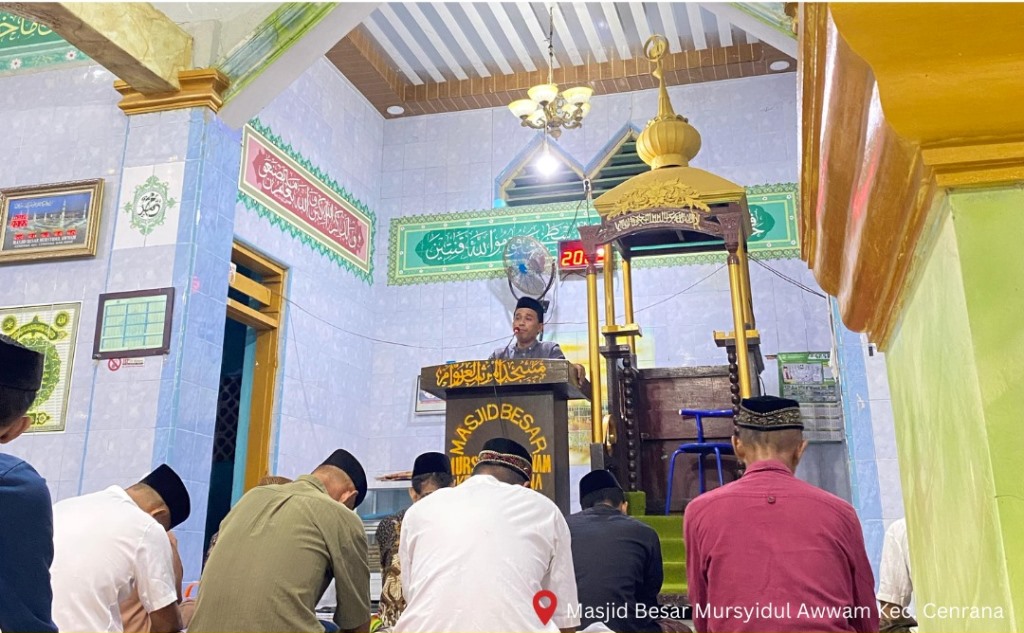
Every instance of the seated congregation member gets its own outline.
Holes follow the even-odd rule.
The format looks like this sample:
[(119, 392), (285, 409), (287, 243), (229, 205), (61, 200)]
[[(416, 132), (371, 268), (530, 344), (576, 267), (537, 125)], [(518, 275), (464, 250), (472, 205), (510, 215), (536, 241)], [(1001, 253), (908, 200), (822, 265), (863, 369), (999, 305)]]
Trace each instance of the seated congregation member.
[(732, 442), (737, 458), (747, 465), (743, 478), (701, 495), (689, 503), (684, 514), (689, 595), (696, 631), (878, 631), (879, 620), (874, 598), (874, 581), (857, 515), (848, 502), (796, 478), (794, 473), (807, 444), (802, 435), (803, 425), (798, 402), (787, 399), (765, 396), (743, 400), (736, 418)]
[[(532, 470), (531, 454), (521, 445), (506, 438), (494, 438), (485, 443), (471, 477), (457, 487), (438, 490), (407, 510), (402, 525), (399, 554), (406, 607), (393, 630), (404, 633), (475, 632), (499, 633), (506, 632), (574, 631), (580, 620), (568, 611), (577, 601), (569, 530), (561, 513), (553, 501), (529, 488)], [(544, 624), (533, 607), (534, 596), (541, 590), (554, 592), (558, 605), (551, 619)]]
[(96, 632), (102, 631), (123, 632), (120, 605), (136, 586), (142, 605), (149, 616), (151, 632), (162, 633), (181, 630), (179, 607), (180, 578), (175, 575), (171, 544), (166, 533), (187, 519), (190, 513), (190, 499), (185, 485), (173, 469), (164, 463), (138, 483), (126, 489), (116, 486), (94, 493), (63, 500), (54, 505), (54, 560), (51, 570), (54, 594), (53, 609), (54, 620), (61, 631)]
[[(49, 569), (53, 559), (53, 525), (50, 493), (44, 479), (26, 462), (12, 455), (0, 453), (0, 630), (10, 633), (34, 633), (53, 632), (57, 630), (51, 616), (52, 591)], [(45, 355), (27, 348), (8, 337), (0, 335), (0, 444), (7, 444), (21, 435), (31, 424), (31, 419), (27, 414), (42, 383)]]
[[(138, 586), (133, 586), (131, 592), (127, 598), (121, 602), (120, 607), (124, 633), (149, 633), (153, 630), (149, 615), (141, 600)], [(182, 600), (181, 589), (183, 574), (183, 567), (178, 549), (178, 542), (174, 533), (168, 530), (167, 534), (172, 552), (173, 568), (175, 576), (175, 588), (179, 591), (177, 596), (181, 618), (182, 628), (187, 628), (188, 622)]]
[[(195, 611), (198, 582), (192, 582), (187, 589), (185, 597), (180, 603), (180, 609), (183, 628), (188, 629)], [(273, 475), (265, 475), (257, 482), (256, 486), (290, 483), (292, 479), (285, 477)], [(219, 534), (215, 532), (212, 536), (203, 560), (204, 567), (209, 555), (217, 540)], [(133, 599), (137, 602), (137, 594), (133, 593), (128, 602), (122, 604), (122, 614), (133, 607), (131, 603)], [(177, 542), (172, 533), (168, 533), (172, 538), (172, 545), (175, 549), (175, 553), (177, 556)], [(126, 625), (126, 633), (132, 630), (127, 628), (129, 620), (125, 619)], [(180, 566), (180, 557), (176, 562)]]
[(903, 633), (919, 625), (909, 612), (913, 591), (910, 569), (909, 547), (908, 542), (906, 520), (902, 518), (891, 524), (885, 532), (879, 574), (879, 588), (877, 596), (880, 606), (880, 630), (884, 633)]
[[(513, 318), (513, 331), (514, 339), (506, 347), (495, 349), (490, 356), (490, 360), (548, 359), (565, 360), (565, 355), (557, 343), (538, 340), (544, 329), (544, 309), (542, 304), (534, 298), (525, 296), (518, 299)], [(582, 381), (586, 376), (583, 365), (574, 364), (578, 379)]]
[[(396, 514), (386, 517), (377, 525), (376, 538), (380, 551), (380, 561), (382, 572), (382, 583), (379, 616), (383, 627), (393, 627), (406, 605), (402, 592), (401, 579), (401, 570), (398, 554), (401, 526), (406, 510)], [(452, 486), (453, 480), (449, 458), (444, 453), (429, 452), (419, 455), (414, 462), (409, 495), (414, 504), (439, 489)]]
[(286, 484), (259, 486), (247, 492), (222, 521), (216, 546), (212, 547), (202, 576), (196, 607), (188, 630), (192, 633), (256, 632), (320, 633), (326, 629), (318, 620), (315, 606), (333, 578), (338, 605), (333, 621), (343, 631), (368, 631), (370, 608), (367, 542), (361, 519), (354, 511), (367, 494), (367, 480), (360, 462), (347, 451), (338, 449), (310, 474)]
[(654, 529), (626, 514), (628, 506), (622, 489), (613, 474), (606, 470), (595, 470), (584, 476), (579, 485), (581, 512), (571, 515), (567, 520), (572, 539), (572, 548), (577, 588), (581, 607), (581, 626), (588, 627), (602, 618), (593, 617), (604, 609), (610, 617), (604, 617), (604, 624), (617, 633), (661, 632), (689, 632), (689, 628), (679, 620), (656, 619), (649, 614), (659, 614), (658, 599), (663, 580), (663, 568), (660, 541)]

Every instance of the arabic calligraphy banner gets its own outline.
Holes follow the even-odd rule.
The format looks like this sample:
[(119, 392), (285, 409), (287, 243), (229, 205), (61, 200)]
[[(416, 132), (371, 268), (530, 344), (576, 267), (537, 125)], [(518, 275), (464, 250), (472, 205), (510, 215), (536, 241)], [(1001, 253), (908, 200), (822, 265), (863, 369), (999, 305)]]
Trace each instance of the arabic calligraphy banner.
[(596, 222), (599, 218), (594, 210), (588, 214), (585, 208), (576, 211), (577, 203), (559, 203), (529, 207), (507, 208), (433, 216), (409, 216), (392, 219), (389, 240), (389, 266), (388, 283), (394, 285), (499, 277), (504, 275), (502, 258), (506, 242), (515, 235), (528, 235), (544, 243), (553, 255), (558, 241), (578, 238), (574, 216), (578, 224)]
[(245, 127), (243, 134), (243, 151), (239, 187), (239, 198), (245, 205), (322, 254), (347, 268), (368, 283), (372, 281), (373, 248), (376, 222), (374, 214), (361, 203), (354, 199), (332, 179), (295, 152), (255, 119)]
[[(438, 215), (405, 216), (392, 219), (390, 224), (388, 285), (403, 285), (504, 277), (502, 258), (505, 244), (514, 235), (530, 235), (546, 245), (552, 256), (556, 255), (558, 240), (579, 239), (577, 226), (597, 223), (600, 216), (575, 203), (558, 203), (527, 207), (503, 208)], [(753, 230), (748, 249), (764, 258), (794, 258), (800, 256), (796, 218), (797, 185), (789, 183), (747, 188)], [(661, 267), (725, 261), (723, 253), (702, 253), (641, 258), (634, 261), (634, 267)]]
[(86, 55), (69, 44), (47, 26), (9, 13), (0, 12), (0, 72), (15, 71), (89, 59)]

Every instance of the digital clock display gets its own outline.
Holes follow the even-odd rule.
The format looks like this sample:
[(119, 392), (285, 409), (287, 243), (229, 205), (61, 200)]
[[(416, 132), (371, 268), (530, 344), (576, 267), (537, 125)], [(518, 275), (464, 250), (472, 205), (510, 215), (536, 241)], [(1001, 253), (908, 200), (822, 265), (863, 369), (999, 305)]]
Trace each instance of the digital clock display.
[[(582, 240), (566, 240), (558, 242), (558, 260), (560, 270), (564, 272), (571, 271), (585, 271), (588, 263), (588, 259), (583, 247)], [(597, 252), (597, 260), (595, 264), (596, 268), (602, 268), (604, 261), (605, 246), (600, 246)]]

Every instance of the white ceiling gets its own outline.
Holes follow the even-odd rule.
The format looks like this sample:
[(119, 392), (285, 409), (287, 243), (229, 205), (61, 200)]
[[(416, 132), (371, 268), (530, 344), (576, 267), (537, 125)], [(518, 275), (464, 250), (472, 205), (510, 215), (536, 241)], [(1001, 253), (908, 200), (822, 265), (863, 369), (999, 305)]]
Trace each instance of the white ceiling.
[(202, 67), (213, 65), (249, 36), (264, 20), (280, 7), (280, 3), (228, 2), (157, 2), (152, 5), (194, 37), (193, 66)]
[(753, 35), (719, 17), (721, 11), (711, 4), (671, 2), (567, 2), (549, 4), (536, 2), (462, 3), (383, 3), (362, 24), (391, 59), (404, 77), (414, 85), (547, 69), (547, 36), (549, 29), (548, 6), (554, 6), (554, 36), (555, 66), (626, 60), (642, 55), (643, 44), (652, 33), (660, 33), (668, 38), (671, 52), (696, 51), (723, 46), (750, 44), (758, 41)]

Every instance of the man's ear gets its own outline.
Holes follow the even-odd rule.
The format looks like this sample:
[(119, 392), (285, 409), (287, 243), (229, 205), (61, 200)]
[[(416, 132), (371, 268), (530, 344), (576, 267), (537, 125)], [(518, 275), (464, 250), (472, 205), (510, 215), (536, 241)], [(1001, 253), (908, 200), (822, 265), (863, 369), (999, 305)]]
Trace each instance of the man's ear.
[(17, 438), (29, 428), (32, 421), (31, 417), (27, 415), (23, 415), (8, 426), (0, 431), (0, 444), (5, 444)]
[(797, 449), (794, 455), (794, 469), (801, 459), (804, 452), (808, 445), (808, 440), (803, 440)]
[(743, 444), (735, 434), (733, 434), (730, 439), (733, 449), (734, 454), (740, 462), (745, 463), (744, 457), (745, 457), (746, 448)]
[(149, 514), (168, 531), (170, 530), (170, 526), (171, 518), (169, 508), (164, 504), (162, 504), (158, 507), (150, 511)]
[(348, 490), (340, 495), (338, 502), (344, 505), (350, 509), (355, 510), (356, 499), (358, 496), (358, 491), (354, 490)]

